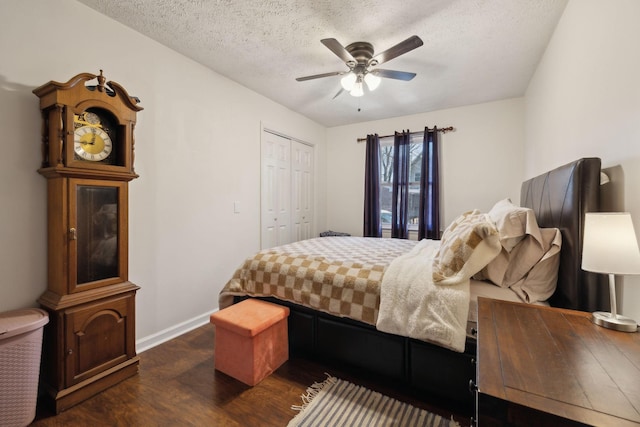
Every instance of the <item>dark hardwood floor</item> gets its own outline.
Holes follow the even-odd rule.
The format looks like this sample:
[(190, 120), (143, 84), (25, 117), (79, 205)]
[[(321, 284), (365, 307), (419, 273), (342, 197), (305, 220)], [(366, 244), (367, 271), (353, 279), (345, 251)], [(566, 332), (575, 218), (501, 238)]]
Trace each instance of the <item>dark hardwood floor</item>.
[(214, 369), (213, 356), (214, 326), (206, 325), (140, 354), (141, 361), (139, 375), (126, 380), (82, 403), (58, 415), (54, 415), (40, 401), (33, 426), (43, 427), (56, 426), (224, 426), (284, 426), (298, 413), (290, 408), (301, 403), (301, 396), (312, 383), (324, 380), (326, 373), (370, 388), (398, 399), (447, 417), (453, 416), (463, 426), (469, 426), (469, 418), (429, 404), (425, 398), (413, 395), (373, 378), (348, 372), (337, 367), (297, 358), (291, 359), (275, 372), (254, 387), (250, 387)]

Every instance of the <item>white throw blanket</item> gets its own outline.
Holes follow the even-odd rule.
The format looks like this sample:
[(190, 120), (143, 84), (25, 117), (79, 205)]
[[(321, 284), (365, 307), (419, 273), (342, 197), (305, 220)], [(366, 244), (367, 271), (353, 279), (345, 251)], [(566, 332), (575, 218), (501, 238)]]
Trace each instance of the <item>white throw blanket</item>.
[(447, 285), (437, 285), (433, 283), (432, 276), (433, 259), (438, 251), (440, 241), (422, 240), (409, 252), (393, 260), (384, 273), (381, 286), (380, 306), (376, 326), (381, 331), (432, 342), (455, 351), (464, 352), (466, 338), (466, 328), (470, 299), (470, 280), (466, 279)]

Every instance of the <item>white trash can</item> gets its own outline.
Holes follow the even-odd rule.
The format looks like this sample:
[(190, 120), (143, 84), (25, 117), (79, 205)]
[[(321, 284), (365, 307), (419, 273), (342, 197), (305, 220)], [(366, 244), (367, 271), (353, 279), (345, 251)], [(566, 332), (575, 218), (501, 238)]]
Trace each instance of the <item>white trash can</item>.
[(41, 309), (31, 308), (0, 313), (0, 427), (24, 427), (31, 423), (35, 417), (37, 401), (42, 345), (43, 328), (49, 321), (47, 312)]

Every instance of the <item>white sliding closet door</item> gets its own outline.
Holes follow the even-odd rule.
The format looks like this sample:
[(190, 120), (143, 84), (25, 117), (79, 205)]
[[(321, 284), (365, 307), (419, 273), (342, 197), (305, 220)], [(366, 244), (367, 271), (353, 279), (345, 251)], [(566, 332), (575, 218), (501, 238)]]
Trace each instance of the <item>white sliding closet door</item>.
[(291, 148), (291, 140), (268, 132), (263, 131), (261, 145), (261, 176), (262, 180), (261, 187), (261, 248), (267, 248), (291, 242), (290, 224), (291, 220), (290, 216), (291, 172), (290, 158)]
[(261, 143), (261, 248), (267, 248), (313, 237), (313, 196), (314, 180), (313, 161), (314, 151), (313, 147), (267, 131), (263, 129)]

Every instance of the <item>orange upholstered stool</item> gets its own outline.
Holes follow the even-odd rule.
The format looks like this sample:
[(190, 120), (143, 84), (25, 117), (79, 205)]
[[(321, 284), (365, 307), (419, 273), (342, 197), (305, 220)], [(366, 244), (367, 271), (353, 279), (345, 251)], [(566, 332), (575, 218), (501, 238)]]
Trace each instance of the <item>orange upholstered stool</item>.
[(210, 322), (216, 326), (215, 335), (214, 357), (215, 369), (233, 377), (251, 386), (255, 385), (278, 368), (287, 360), (289, 355), (288, 346), (287, 318), (289, 314), (289, 308), (255, 299), (247, 299), (210, 315)]

